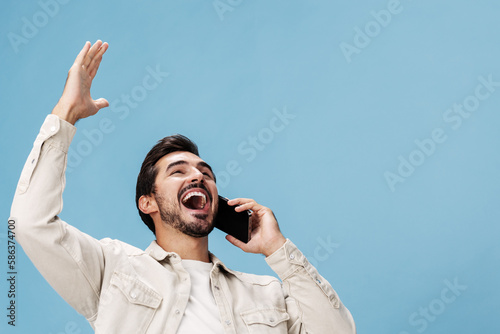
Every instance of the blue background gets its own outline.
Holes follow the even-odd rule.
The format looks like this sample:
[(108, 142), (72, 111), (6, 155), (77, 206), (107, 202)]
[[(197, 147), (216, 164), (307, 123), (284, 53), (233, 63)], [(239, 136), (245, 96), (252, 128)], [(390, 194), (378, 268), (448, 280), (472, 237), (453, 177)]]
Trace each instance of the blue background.
[[(62, 218), (96, 238), (113, 237), (145, 249), (154, 237), (140, 220), (134, 205), (135, 179), (145, 154), (160, 137), (181, 132), (199, 144), (201, 155), (219, 175), (219, 192), (229, 197), (251, 197), (274, 210), (285, 235), (293, 240), (327, 278), (354, 316), (359, 333), (498, 333), (500, 309), (498, 286), (500, 280), (499, 129), (500, 123), (500, 3), (496, 1), (361, 1), (351, 2), (329, 1), (201, 0), (184, 1), (39, 1), (2, 1), (0, 8), (1, 85), (0, 94), (1, 119), (0, 210), (6, 222), (17, 180), (41, 124), (61, 95), (68, 69), (85, 41), (101, 39), (111, 44), (92, 87), (93, 98), (104, 97), (115, 105), (80, 123), (72, 146)], [(6, 223), (1, 231), (0, 332), (4, 333), (92, 333), (90, 326), (51, 289), (18, 246), (17, 327), (7, 326)], [(245, 254), (225, 241), (217, 230), (210, 236), (210, 249), (235, 270), (272, 275), (262, 256)], [(156, 68), (167, 73), (152, 91), (143, 88), (143, 78)], [(466, 103), (473, 111), (465, 117), (447, 109)], [(98, 131), (101, 120), (108, 119), (112, 131)], [(276, 118), (276, 112), (289, 115), (285, 121)], [(483, 85), (480, 77), (498, 84)], [(442, 133), (430, 143), (434, 130)], [(446, 286), (459, 284), (455, 293)], [(483, 100), (473, 97), (478, 88)], [(130, 106), (123, 100), (127, 94), (131, 99)], [(416, 140), (428, 145), (419, 149)], [(395, 184), (387, 181), (390, 172)]]

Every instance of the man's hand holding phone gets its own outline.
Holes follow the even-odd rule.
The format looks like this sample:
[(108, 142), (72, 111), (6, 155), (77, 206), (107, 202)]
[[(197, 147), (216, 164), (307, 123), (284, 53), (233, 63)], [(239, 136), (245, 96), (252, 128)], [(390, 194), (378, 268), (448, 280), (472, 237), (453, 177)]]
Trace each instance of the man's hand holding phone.
[(259, 204), (252, 199), (240, 198), (229, 200), (227, 204), (234, 207), (236, 212), (242, 212), (249, 209), (252, 213), (250, 219), (251, 239), (247, 244), (230, 235), (226, 235), (226, 239), (234, 245), (246, 252), (251, 253), (263, 254), (267, 257), (277, 250), (286, 242), (286, 238), (282, 235), (277, 221), (271, 209), (270, 209)]

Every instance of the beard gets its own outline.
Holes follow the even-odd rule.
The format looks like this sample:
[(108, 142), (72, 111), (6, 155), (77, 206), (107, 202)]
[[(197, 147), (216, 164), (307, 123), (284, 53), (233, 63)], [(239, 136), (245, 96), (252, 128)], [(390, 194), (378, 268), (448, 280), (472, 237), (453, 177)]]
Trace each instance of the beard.
[(193, 221), (184, 220), (181, 216), (181, 211), (173, 204), (166, 201), (164, 197), (155, 195), (156, 202), (158, 203), (160, 214), (163, 223), (171, 226), (182, 233), (192, 237), (199, 238), (206, 237), (214, 228), (214, 214), (211, 218), (209, 214), (198, 214), (192, 215)]

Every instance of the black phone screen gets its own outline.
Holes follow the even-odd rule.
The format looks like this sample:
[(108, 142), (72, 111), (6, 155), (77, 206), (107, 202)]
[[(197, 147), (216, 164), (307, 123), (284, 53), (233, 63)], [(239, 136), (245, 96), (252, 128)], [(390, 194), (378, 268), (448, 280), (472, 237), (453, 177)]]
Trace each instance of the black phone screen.
[(241, 212), (236, 212), (235, 209), (236, 206), (229, 206), (227, 203), (228, 199), (219, 195), (219, 200), (218, 211), (215, 220), (215, 227), (245, 243), (249, 241), (251, 237), (249, 220), (250, 214), (248, 210)]

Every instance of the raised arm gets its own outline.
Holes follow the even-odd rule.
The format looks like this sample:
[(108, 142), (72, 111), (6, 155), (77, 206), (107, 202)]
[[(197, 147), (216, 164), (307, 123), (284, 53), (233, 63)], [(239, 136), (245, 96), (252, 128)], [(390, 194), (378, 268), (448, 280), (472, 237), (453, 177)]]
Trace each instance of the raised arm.
[(92, 100), (90, 96), (90, 87), (103, 55), (108, 45), (99, 41), (92, 46), (87, 42), (71, 67), (62, 96), (51, 114), (47, 116), (34, 143), (30, 154), (23, 168), (13, 201), (10, 220), (14, 222), (17, 241), (42, 275), (65, 300), (92, 323), (98, 308), (104, 262), (101, 242), (76, 229), (59, 218), (63, 206), (62, 195), (65, 184), (65, 173), (68, 149), (76, 130), (73, 124), (79, 119), (93, 115), (101, 108), (109, 105), (105, 99)]

